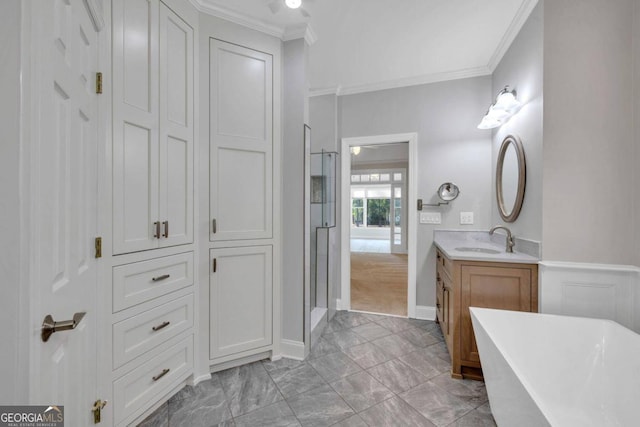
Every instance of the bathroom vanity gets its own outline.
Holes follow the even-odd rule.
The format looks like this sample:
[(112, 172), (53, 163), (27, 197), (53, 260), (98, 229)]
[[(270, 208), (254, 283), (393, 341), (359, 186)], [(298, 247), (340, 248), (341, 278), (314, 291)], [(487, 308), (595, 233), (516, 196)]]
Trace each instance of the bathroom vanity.
[(455, 378), (483, 379), (480, 360), (470, 316), (469, 307), (479, 307), (531, 312), (538, 312), (538, 260), (536, 256), (518, 252), (506, 253), (504, 246), (498, 242), (505, 236), (497, 236), (492, 240), (488, 233), (476, 232), (439, 232), (435, 234), (434, 242), (436, 246), (436, 315), (450, 355), (452, 364), (451, 375)]

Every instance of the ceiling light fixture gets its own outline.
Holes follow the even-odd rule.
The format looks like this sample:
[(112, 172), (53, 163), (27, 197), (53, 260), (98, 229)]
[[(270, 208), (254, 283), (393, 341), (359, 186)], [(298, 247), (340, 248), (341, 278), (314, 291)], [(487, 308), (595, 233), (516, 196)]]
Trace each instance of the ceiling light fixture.
[(516, 99), (516, 90), (509, 90), (509, 86), (505, 86), (505, 88), (499, 92), (494, 103), (490, 107), (480, 123), (477, 127), (479, 129), (490, 129), (498, 127), (509, 120), (518, 110), (522, 104)]
[(296, 9), (300, 7), (302, 3), (302, 0), (285, 0), (285, 4), (290, 8), (292, 9)]

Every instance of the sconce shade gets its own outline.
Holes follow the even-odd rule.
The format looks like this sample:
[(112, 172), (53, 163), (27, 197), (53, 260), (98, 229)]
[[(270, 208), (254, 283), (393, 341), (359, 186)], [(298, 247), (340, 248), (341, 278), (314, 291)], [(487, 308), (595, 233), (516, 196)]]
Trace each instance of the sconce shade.
[(509, 86), (505, 86), (505, 88), (499, 92), (494, 103), (490, 107), (480, 123), (477, 127), (479, 129), (490, 129), (498, 127), (507, 121), (517, 112), (521, 104), (516, 98), (516, 94), (515, 90), (509, 90)]
[(508, 86), (501, 91), (496, 100), (494, 107), (495, 108), (509, 112), (515, 112), (520, 105), (515, 96), (515, 91), (508, 91)]
[(479, 129), (490, 129), (495, 128), (501, 125), (503, 123), (492, 117), (487, 113), (483, 118), (481, 122), (477, 127)]

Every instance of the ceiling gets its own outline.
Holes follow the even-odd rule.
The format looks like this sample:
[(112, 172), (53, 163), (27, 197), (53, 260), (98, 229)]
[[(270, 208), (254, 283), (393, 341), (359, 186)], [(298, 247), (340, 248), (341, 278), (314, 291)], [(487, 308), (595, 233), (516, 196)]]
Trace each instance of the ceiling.
[(302, 0), (303, 6), (312, 15), (308, 19), (298, 12), (284, 6), (274, 15), (269, 8), (270, 0), (192, 0), (202, 10), (279, 37), (285, 40), (300, 37), (309, 26), (317, 39), (309, 48), (309, 78), (312, 94), (332, 93), (347, 94), (490, 74), (506, 51), (538, 0)]

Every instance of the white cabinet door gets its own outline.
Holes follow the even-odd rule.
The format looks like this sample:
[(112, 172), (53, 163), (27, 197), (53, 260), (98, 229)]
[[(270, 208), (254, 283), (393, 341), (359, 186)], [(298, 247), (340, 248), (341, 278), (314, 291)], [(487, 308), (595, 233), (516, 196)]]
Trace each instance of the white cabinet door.
[(215, 249), (211, 250), (212, 271), (210, 277), (210, 359), (212, 359), (262, 347), (272, 345), (272, 246), (258, 246), (237, 248)]
[(210, 187), (211, 241), (272, 238), (272, 191), (273, 105), (272, 56), (261, 52), (217, 40), (211, 38), (210, 47)]
[(158, 243), (161, 247), (185, 244), (193, 242), (193, 120), (194, 113), (193, 96), (193, 29), (161, 2), (160, 9), (160, 66), (159, 70), (160, 90), (160, 155), (160, 172), (159, 217), (162, 224), (162, 236)]
[(113, 244), (114, 254), (119, 254), (189, 243), (193, 240), (193, 29), (158, 0), (114, 0), (113, 5)]
[(113, 251), (117, 254), (155, 248), (158, 244), (154, 222), (159, 221), (158, 187), (159, 183), (159, 156), (158, 142), (159, 138), (158, 65), (159, 49), (158, 24), (159, 4), (158, 0), (113, 0), (113, 7), (113, 160)]

